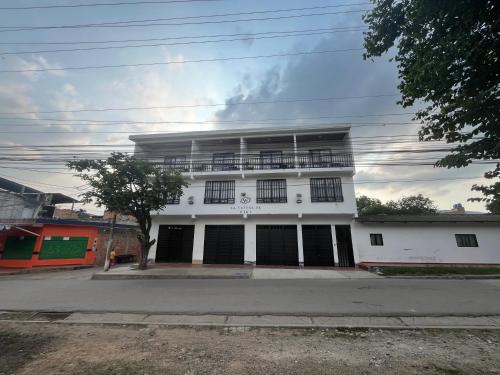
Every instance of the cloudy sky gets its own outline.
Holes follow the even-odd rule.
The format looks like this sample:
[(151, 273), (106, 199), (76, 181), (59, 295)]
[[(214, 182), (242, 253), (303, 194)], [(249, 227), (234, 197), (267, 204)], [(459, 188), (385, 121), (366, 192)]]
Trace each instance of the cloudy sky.
[[(61, 165), (60, 160), (116, 150), (132, 151), (131, 142), (126, 138), (133, 133), (185, 130), (206, 130), (225, 127), (309, 126), (320, 123), (351, 123), (357, 164), (356, 192), (385, 200), (421, 193), (434, 199), (441, 209), (450, 208), (453, 203), (462, 202), (468, 210), (483, 211), (483, 204), (466, 202), (472, 184), (479, 182), (486, 167), (480, 165), (458, 170), (437, 169), (430, 165), (442, 153), (429, 150), (449, 147), (440, 143), (417, 143), (418, 125), (410, 121), (415, 108), (398, 107), (397, 72), (388, 55), (375, 61), (363, 61), (362, 56), (363, 21), (361, 15), (372, 6), (366, 1), (241, 0), (199, 1), (113, 6), (67, 6), (95, 3), (89, 0), (19, 0), (1, 3), (1, 7), (36, 7), (32, 9), (0, 9), (0, 175), (45, 191), (60, 191), (76, 197), (83, 183), (74, 177)], [(137, 65), (133, 66), (86, 69), (64, 69), (70, 67), (104, 66)], [(420, 153), (398, 152), (416, 149), (428, 151)], [(49, 144), (57, 147), (40, 149)], [(81, 145), (103, 145), (92, 148)], [(66, 7), (50, 7), (59, 3)]]

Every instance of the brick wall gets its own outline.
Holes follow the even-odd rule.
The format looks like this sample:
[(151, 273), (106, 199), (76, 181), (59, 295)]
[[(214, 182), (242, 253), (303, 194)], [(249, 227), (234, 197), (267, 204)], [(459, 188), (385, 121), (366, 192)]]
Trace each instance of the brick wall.
[[(115, 230), (113, 238), (113, 246), (118, 256), (119, 255), (126, 255), (133, 254), (137, 259), (140, 249), (140, 244), (137, 238), (137, 232), (134, 230)], [(106, 230), (105, 232), (101, 230), (97, 239), (97, 247), (96, 264), (102, 266), (105, 260), (107, 242), (109, 238), (109, 231)]]

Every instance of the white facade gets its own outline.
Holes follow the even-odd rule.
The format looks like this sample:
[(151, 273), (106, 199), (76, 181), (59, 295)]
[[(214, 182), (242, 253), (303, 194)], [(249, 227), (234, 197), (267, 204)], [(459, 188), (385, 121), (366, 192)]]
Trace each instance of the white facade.
[[(135, 154), (165, 166), (182, 172), (189, 182), (180, 199), (153, 216), (152, 238), (156, 238), (157, 242), (150, 250), (149, 259), (153, 262), (163, 259), (160, 253), (170, 251), (181, 239), (170, 243), (160, 231), (180, 229), (185, 226), (194, 226), (191, 263), (207, 263), (206, 250), (207, 226), (242, 226), (243, 255), (240, 261), (249, 264), (266, 264), (264, 251), (275, 252), (277, 246), (274, 242), (293, 240), (296, 247), (297, 265), (307, 264), (329, 266), (337, 265), (352, 266), (357, 262), (357, 255), (352, 246), (350, 228), (356, 209), (353, 177), (355, 172), (353, 160), (349, 126), (336, 126), (305, 129), (274, 129), (198, 132), (136, 136), (129, 137), (136, 143)], [(234, 181), (234, 190), (231, 194), (229, 203), (212, 202), (209, 184), (215, 181)], [(281, 192), (279, 204), (275, 196), (266, 202), (259, 180), (286, 180), (286, 193)], [(259, 238), (263, 244), (263, 226), (268, 226), (270, 231), (278, 231), (281, 226), (286, 226), (286, 238), (281, 239), (273, 234), (268, 235), (268, 250), (258, 246)], [(303, 244), (303, 238), (313, 238), (315, 229), (320, 231), (322, 254), (311, 254), (315, 250), (308, 244)], [(277, 265), (281, 264), (279, 259), (272, 258), (270, 262)], [(296, 264), (287, 262), (291, 259), (283, 259), (283, 265)], [(309, 232), (303, 237), (302, 228)], [(293, 258), (294, 253), (282, 256)]]
[[(396, 263), (477, 264), (500, 264), (500, 219), (496, 222), (481, 222), (472, 220), (467, 222), (433, 222), (429, 223), (421, 222), (357, 222), (354, 229), (356, 233), (355, 247), (357, 248), (360, 263)], [(477, 243), (472, 244), (478, 246), (458, 246), (456, 235), (474, 235)], [(372, 245), (370, 234), (382, 234), (383, 245)]]

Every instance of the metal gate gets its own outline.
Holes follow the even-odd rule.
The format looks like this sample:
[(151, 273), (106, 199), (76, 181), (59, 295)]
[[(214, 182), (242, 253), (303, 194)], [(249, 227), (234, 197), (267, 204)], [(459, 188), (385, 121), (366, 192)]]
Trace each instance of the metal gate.
[(298, 266), (297, 227), (294, 225), (257, 225), (256, 230), (256, 265), (262, 265)]
[(336, 225), (335, 228), (337, 243), (337, 247), (340, 267), (354, 267), (355, 265), (353, 252), (353, 248), (351, 234), (350, 225)]
[(193, 244), (194, 230), (194, 225), (160, 225), (159, 229), (156, 256), (156, 262), (185, 263), (192, 263)]
[(203, 263), (208, 264), (244, 264), (244, 225), (206, 225), (205, 229), (204, 252)]
[(331, 226), (329, 225), (303, 225), (302, 228), (303, 246), (304, 260), (304, 266), (316, 266), (331, 267), (335, 266), (334, 261), (333, 246)]

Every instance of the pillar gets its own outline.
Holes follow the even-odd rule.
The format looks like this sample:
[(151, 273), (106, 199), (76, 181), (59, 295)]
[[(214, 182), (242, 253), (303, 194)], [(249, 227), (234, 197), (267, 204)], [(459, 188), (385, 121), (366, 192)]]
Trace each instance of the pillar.
[(334, 258), (334, 264), (335, 266), (339, 266), (339, 259), (338, 250), (335, 232), (335, 225), (332, 224), (331, 227), (332, 242), (333, 246)]
[(298, 250), (298, 254), (299, 266), (302, 267), (304, 266), (304, 261), (303, 242), (302, 229), (302, 225), (299, 223), (297, 226), (297, 238)]

